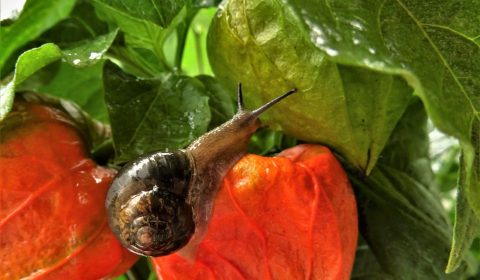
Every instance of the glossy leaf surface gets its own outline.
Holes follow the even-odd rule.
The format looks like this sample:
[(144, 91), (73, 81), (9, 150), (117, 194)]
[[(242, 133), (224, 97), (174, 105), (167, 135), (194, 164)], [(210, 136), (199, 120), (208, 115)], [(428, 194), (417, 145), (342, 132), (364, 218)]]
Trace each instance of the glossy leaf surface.
[(155, 68), (160, 67), (163, 71), (170, 70), (163, 47), (169, 35), (175, 32), (176, 27), (183, 24), (187, 16), (187, 11), (185, 7), (186, 1), (176, 1), (170, 0), (159, 3), (152, 1), (140, 1), (96, 0), (92, 2), (99, 17), (103, 20), (117, 26), (125, 35), (125, 48), (121, 48), (124, 54), (117, 53), (121, 58), (125, 56), (135, 55), (138, 61), (133, 60), (136, 65), (140, 60), (148, 60), (143, 55), (148, 52), (149, 61), (145, 61), (146, 64), (157, 64)]
[(125, 1), (113, 0), (94, 0), (94, 2), (97, 6), (97, 8), (112, 15), (123, 18), (117, 22), (127, 22), (127, 18), (133, 22), (143, 23), (144, 22), (150, 22), (162, 27), (167, 27), (175, 16), (177, 15), (184, 6), (187, 1), (183, 0), (177, 1), (173, 0), (159, 1), (143, 1), (129, 0)]
[(448, 259), (451, 240), (451, 233), (446, 216), (442, 214), (441, 206), (438, 202), (437, 197), (424, 186), (406, 173), (379, 164), (364, 183), (358, 180), (353, 183), (358, 190), (358, 199), (363, 204), (360, 208), (362, 236), (365, 237), (382, 268), (396, 279), (463, 279), (466, 268), (466, 263), (462, 263), (462, 268), (451, 274), (446, 274), (445, 269)]
[(112, 170), (97, 166), (92, 160), (88, 159), (81, 136), (76, 129), (72, 120), (60, 110), (35, 103), (16, 102), (14, 109), (0, 125), (0, 261), (2, 265), (0, 279), (17, 279), (27, 277), (38, 277), (44, 279), (96, 279), (121, 274), (136, 260), (136, 256), (123, 249), (107, 225), (104, 207), (106, 192), (114, 174)]
[(211, 111), (211, 120), (209, 125), (209, 129), (212, 129), (222, 124), (227, 121), (236, 113), (236, 109), (232, 98), (227, 90), (220, 84), (218, 80), (210, 76), (202, 75), (195, 78), (199, 80), (203, 83), (206, 90), (206, 93), (209, 98), (209, 104)]
[(100, 36), (90, 41), (84, 43), (73, 48), (62, 51), (56, 44), (50, 43), (45, 44), (37, 48), (32, 49), (23, 53), (18, 59), (15, 66), (15, 71), (12, 78), (5, 84), (0, 84), (0, 120), (2, 120), (10, 110), (13, 103), (15, 92), (20, 84), (44, 67), (59, 59), (63, 59), (69, 64), (75, 67), (86, 67), (98, 63), (115, 38), (117, 31)]
[(202, 83), (196, 79), (171, 73), (163, 77), (155, 79), (138, 79), (134, 76), (125, 73), (113, 63), (106, 63), (104, 70), (104, 82), (106, 94), (106, 100), (109, 112), (117, 157), (116, 161), (125, 161), (130, 160), (140, 155), (157, 150), (174, 149), (182, 148), (201, 135), (206, 132), (211, 116), (206, 90)]
[(257, 107), (280, 93), (292, 88), (298, 88), (300, 92), (269, 111), (264, 117), (264, 121), (280, 125), (288, 134), (305, 141), (323, 143), (341, 153), (353, 164), (367, 173), (372, 169), (390, 134), (407, 105), (413, 90), (399, 77), (380, 72), (375, 72), (334, 63), (325, 52), (317, 48), (309, 39), (305, 29), (290, 6), (274, 1), (245, 1), (229, 0), (220, 9), (209, 31), (208, 49), (212, 68), (219, 79), (231, 88), (240, 80), (245, 86), (246, 103), (253, 107)]
[[(71, 65), (65, 62), (59, 62), (43, 69), (38, 74), (32, 77), (19, 87), (19, 90), (25, 90), (39, 92), (68, 100), (73, 101), (94, 118), (105, 123), (108, 123), (108, 117), (107, 110), (104, 98), (102, 74), (103, 70), (103, 63), (100, 62), (94, 65), (80, 68)], [(48, 81), (42, 81), (42, 76), (47, 76)], [(53, 77), (49, 77), (49, 74), (53, 74)]]
[(8, 26), (0, 28), (0, 36), (1, 40), (0, 49), (0, 71), (2, 71), (9, 56), (18, 49), (44, 32), (56, 24), (63, 19), (67, 17), (75, 4), (75, 0), (48, 0), (44, 1), (26, 1), (25, 5), (18, 19), (12, 24)]
[[(354, 172), (350, 173), (359, 207), (360, 231), (382, 272), (386, 273), (395, 279), (466, 279), (467, 275), (474, 273), (478, 264), (466, 253), (475, 235), (475, 224), (465, 224), (455, 230), (457, 237), (453, 243), (453, 248), (449, 258), (449, 251), (452, 240), (452, 229), (446, 212), (440, 203), (441, 199), (434, 183), (430, 160), (426, 111), (417, 97), (410, 105), (393, 132), (388, 144), (383, 151), (381, 159), (368, 178), (358, 176)], [(363, 273), (373, 273), (375, 266), (370, 262), (363, 265)], [(359, 255), (356, 260), (366, 261), (365, 255)]]
[(249, 155), (242, 158), (227, 175), (215, 203), (214, 213), (207, 234), (197, 250), (194, 262), (189, 262), (177, 254), (154, 259), (157, 272), (162, 279), (349, 279), (354, 257), (358, 232), (355, 200), (349, 183), (343, 169), (327, 148), (314, 145), (300, 145), (284, 151), (276, 157), (271, 158)]

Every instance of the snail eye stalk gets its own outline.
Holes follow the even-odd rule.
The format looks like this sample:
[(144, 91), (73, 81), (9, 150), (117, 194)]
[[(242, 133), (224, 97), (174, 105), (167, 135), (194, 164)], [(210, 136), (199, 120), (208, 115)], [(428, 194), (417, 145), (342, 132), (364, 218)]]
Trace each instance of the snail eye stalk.
[(212, 211), (213, 201), (224, 176), (231, 167), (246, 153), (249, 139), (259, 126), (258, 115), (297, 90), (293, 89), (267, 103), (254, 111), (245, 110), (241, 83), (238, 83), (238, 113), (229, 121), (200, 137), (184, 150), (172, 152), (156, 152), (142, 156), (124, 166), (113, 180), (107, 196), (106, 205), (110, 227), (123, 245), (131, 251), (140, 255), (161, 256), (175, 252), (190, 243), (196, 244), (200, 242)]
[(238, 93), (237, 100), (238, 108), (238, 112), (244, 111), (244, 103), (243, 98), (242, 85), (240, 81), (238, 84)]

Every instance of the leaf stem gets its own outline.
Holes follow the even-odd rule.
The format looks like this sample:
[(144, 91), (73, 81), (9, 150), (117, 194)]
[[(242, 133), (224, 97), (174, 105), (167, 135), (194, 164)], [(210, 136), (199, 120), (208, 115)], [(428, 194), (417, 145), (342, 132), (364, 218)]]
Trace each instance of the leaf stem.
[(104, 56), (117, 64), (118, 65), (125, 65), (127, 66), (134, 71), (135, 71), (135, 75), (140, 76), (147, 77), (151, 77), (152, 73), (142, 66), (136, 61), (132, 59), (128, 56), (124, 54), (123, 50), (119, 48), (112, 47), (109, 52)]
[(76, 21), (90, 34), (92, 38), (94, 38), (98, 35), (96, 33), (81, 17), (77, 16), (72, 16), (72, 19)]
[(194, 28), (193, 27), (194, 40), (196, 53), (198, 70), (200, 74), (203, 74), (204, 72), (204, 65), (202, 51), (202, 44), (201, 40), (202, 30), (198, 30)]
[(193, 19), (197, 13), (198, 9), (187, 7), (187, 15), (184, 22), (177, 27), (177, 51), (175, 57), (174, 64), (174, 68), (175, 70), (180, 72), (181, 71), (181, 67), (183, 56), (184, 51), (189, 28)]
[(129, 280), (136, 280), (137, 278), (133, 271), (131, 270), (130, 270), (126, 272), (126, 274)]

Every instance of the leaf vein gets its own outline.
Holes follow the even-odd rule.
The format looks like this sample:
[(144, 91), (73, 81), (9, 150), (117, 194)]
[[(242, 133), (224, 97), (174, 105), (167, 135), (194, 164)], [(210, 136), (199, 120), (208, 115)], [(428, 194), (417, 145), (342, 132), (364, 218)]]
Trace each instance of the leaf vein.
[(407, 14), (415, 23), (423, 35), (428, 41), (441, 61), (447, 69), (450, 74), (459, 88), (461, 93), (463, 94), (465, 98), (468, 102), (476, 118), (480, 121), (479, 111), (477, 111), (473, 102), (468, 96), (468, 94), (462, 84), (458, 79), (454, 73), (453, 69), (452, 69), (443, 55), (431, 38), (422, 26), (423, 25), (415, 16), (409, 9), (401, 0), (397, 0), (397, 2)]
[(157, 13), (157, 15), (158, 15), (162, 22), (162, 24), (166, 24), (166, 21), (161, 12), (156, 4), (154, 0), (151, 0), (151, 2), (155, 9)]
[(133, 143), (136, 138), (137, 134), (138, 134), (141, 127), (145, 120), (156, 103), (157, 100), (160, 94), (161, 93), (157, 91), (157, 93), (145, 112), (142, 117), (135, 129), (135, 130), (132, 136), (126, 146), (127, 147), (128, 147)]
[[(476, 42), (474, 41), (476, 37), (471, 38), (462, 33), (451, 28), (447, 26), (445, 26), (434, 24), (423, 23), (422, 25), (424, 26), (441, 29), (446, 30), (455, 34), (477, 45), (480, 47), (480, 45)], [(478, 36), (479, 38), (480, 36), (480, 35)]]

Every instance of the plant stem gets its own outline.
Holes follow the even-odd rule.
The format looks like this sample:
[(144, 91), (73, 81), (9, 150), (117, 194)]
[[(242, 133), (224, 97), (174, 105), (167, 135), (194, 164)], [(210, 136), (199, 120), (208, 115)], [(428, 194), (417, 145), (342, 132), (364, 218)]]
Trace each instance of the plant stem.
[(177, 51), (175, 56), (174, 65), (175, 70), (180, 72), (181, 71), (181, 67), (183, 56), (186, 41), (190, 25), (193, 19), (198, 11), (198, 9), (195, 9), (187, 8), (187, 15), (185, 21), (177, 27)]
[(151, 76), (151, 73), (144, 68), (139, 65), (133, 60), (127, 56), (123, 55), (121, 51), (115, 48), (111, 48), (109, 52), (105, 54), (105, 57), (120, 65), (125, 65), (129, 67), (133, 70), (134, 70), (136, 75), (147, 77)]
[(134, 273), (130, 270), (126, 272), (126, 274), (129, 280), (136, 280), (137, 278)]
[(195, 28), (193, 28), (194, 40), (196, 53), (198, 70), (200, 74), (203, 74), (204, 72), (204, 66), (202, 49), (201, 34), (202, 34), (201, 30), (195, 30)]

